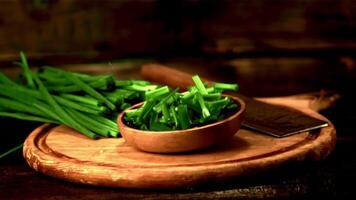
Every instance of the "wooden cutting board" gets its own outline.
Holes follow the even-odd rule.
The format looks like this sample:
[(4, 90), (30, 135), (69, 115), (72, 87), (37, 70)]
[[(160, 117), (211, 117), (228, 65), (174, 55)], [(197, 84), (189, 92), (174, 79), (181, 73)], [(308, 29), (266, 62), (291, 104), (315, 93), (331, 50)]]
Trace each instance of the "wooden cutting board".
[[(23, 155), (30, 167), (37, 171), (47, 175), (68, 181), (85, 184), (114, 187), (137, 188), (167, 188), (190, 187), (208, 182), (213, 183), (235, 180), (242, 176), (268, 172), (268, 170), (287, 164), (302, 162), (306, 160), (320, 160), (326, 157), (333, 150), (336, 140), (336, 131), (332, 123), (327, 127), (315, 132), (307, 132), (283, 138), (276, 138), (243, 129), (238, 132), (233, 139), (223, 146), (196, 152), (181, 154), (154, 154), (139, 151), (130, 146), (121, 138), (108, 138), (96, 140), (90, 139), (65, 126), (56, 126), (45, 124), (37, 128), (29, 135), (24, 144)], [(300, 101), (287, 98), (268, 98), (263, 100), (271, 103), (291, 106), (312, 116), (322, 119), (328, 120), (305, 105), (305, 101)]]

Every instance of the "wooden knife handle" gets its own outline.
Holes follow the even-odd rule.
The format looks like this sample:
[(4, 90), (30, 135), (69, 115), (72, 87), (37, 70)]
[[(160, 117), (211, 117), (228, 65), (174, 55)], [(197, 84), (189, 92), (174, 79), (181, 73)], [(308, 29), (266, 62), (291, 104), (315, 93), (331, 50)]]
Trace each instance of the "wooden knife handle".
[[(159, 64), (147, 64), (142, 66), (141, 71), (141, 75), (144, 79), (149, 81), (167, 85), (172, 87), (174, 88), (179, 87), (184, 90), (187, 86), (191, 86), (195, 84), (192, 80), (193, 75), (186, 72), (185, 72), (172, 68)], [(212, 81), (205, 79), (201, 77), (201, 79), (205, 82), (212, 83)]]

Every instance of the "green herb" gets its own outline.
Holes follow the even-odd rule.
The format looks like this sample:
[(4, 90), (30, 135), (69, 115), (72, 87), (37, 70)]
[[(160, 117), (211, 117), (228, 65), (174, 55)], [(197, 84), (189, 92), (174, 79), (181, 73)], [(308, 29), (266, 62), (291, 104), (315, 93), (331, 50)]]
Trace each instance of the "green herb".
[[(92, 75), (68, 71), (48, 66), (40, 67), (38, 71), (31, 71), (25, 55), (22, 51), (20, 54), (20, 62), (14, 63), (22, 68), (22, 75), (25, 79), (25, 83), (19, 83), (15, 82), (0, 72), (0, 116), (9, 117), (23, 120), (36, 121), (48, 123), (64, 124), (73, 128), (85, 135), (91, 138), (97, 138), (98, 135), (102, 137), (120, 137), (116, 120), (119, 112), (135, 104), (144, 100), (145, 92), (156, 89), (159, 87), (143, 80), (115, 80), (112, 75)], [(141, 120), (146, 120), (147, 116), (143, 115)]]
[(34, 88), (35, 86), (34, 87), (34, 82), (32, 78), (31, 72), (29, 68), (29, 67), (25, 54), (22, 52), (20, 52), (20, 55), (21, 63), (18, 64), (23, 68), (25, 78), (26, 78), (27, 83), (30, 88)]
[(203, 83), (199, 77), (200, 76), (196, 75), (192, 77), (193, 80), (197, 89), (199, 90), (197, 91), (201, 94), (208, 94), (208, 92), (207, 92), (205, 87)]
[[(160, 88), (145, 80), (117, 80), (111, 75), (92, 75), (68, 71), (53, 67), (46, 66), (40, 67), (38, 71), (31, 71), (26, 57), (24, 53), (20, 51), (20, 62), (15, 62), (15, 64), (21, 67), (22, 71), (21, 77), (24, 77), (24, 81), (16, 82), (12, 80), (4, 74), (0, 72), (0, 116), (23, 120), (66, 125), (91, 138), (108, 137), (120, 137), (118, 126), (116, 122), (116, 118), (121, 111), (135, 104), (144, 100), (146, 92)], [(147, 122), (152, 105), (145, 110), (146, 114), (139, 112), (141, 121)], [(21, 145), (5, 153), (0, 155), (0, 159), (23, 146)], [(157, 129), (162, 129), (163, 126), (152, 124)], [(160, 94), (164, 93), (165, 88), (161, 86)], [(140, 126), (147, 129), (147, 125)], [(158, 95), (153, 92), (153, 96)]]
[(4, 153), (0, 154), (0, 159), (1, 159), (12, 153), (13, 153), (19, 150), (23, 147), (23, 143), (19, 144), (21, 145), (18, 145), (15, 147)]
[(144, 92), (146, 100), (143, 105), (139, 108), (126, 111), (124, 118), (125, 122), (132, 127), (144, 130), (159, 131), (179, 130), (191, 128), (203, 125), (226, 118), (230, 114), (238, 109), (238, 106), (228, 97), (223, 97), (221, 92), (225, 89), (238, 88), (232, 84), (219, 83), (217, 87), (212, 87), (206, 88), (206, 84), (202, 82), (198, 75), (192, 76), (195, 86), (188, 87), (188, 91), (182, 93), (178, 93), (178, 88), (174, 90), (169, 89), (167, 86)]
[(214, 86), (215, 89), (226, 90), (237, 91), (238, 89), (238, 85), (236, 84), (220, 83), (215, 83)]
[(88, 94), (93, 97), (106, 104), (110, 109), (115, 110), (116, 108), (114, 104), (113, 104), (106, 98), (105, 97), (90, 86), (82, 81), (77, 77), (69, 73), (65, 73), (64, 76), (70, 81), (79, 87)]
[(76, 102), (85, 104), (86, 105), (96, 106), (100, 106), (101, 104), (98, 100), (87, 96), (82, 96), (65, 93), (61, 93), (63, 94), (60, 94), (60, 96), (69, 100), (72, 100)]
[(1, 112), (0, 110), (0, 116), (15, 118), (17, 119), (29, 121), (41, 122), (50, 123), (58, 124), (58, 122), (47, 118), (39, 117), (27, 114), (21, 113), (17, 113)]
[(161, 87), (157, 89), (146, 91), (145, 94), (146, 100), (153, 99), (157, 98), (168, 93), (169, 93), (170, 90), (169, 90), (168, 86), (163, 86), (165, 87)]
[(4, 74), (0, 72), (0, 83), (11, 85), (14, 85), (15, 83), (5, 75)]

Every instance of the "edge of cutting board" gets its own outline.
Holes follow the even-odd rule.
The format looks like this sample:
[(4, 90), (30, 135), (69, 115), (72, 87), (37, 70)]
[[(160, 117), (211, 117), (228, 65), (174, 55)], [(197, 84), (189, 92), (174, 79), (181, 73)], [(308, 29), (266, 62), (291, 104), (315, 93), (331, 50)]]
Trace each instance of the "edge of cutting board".
[[(328, 127), (323, 128), (317, 133), (305, 133), (285, 138), (284, 141), (295, 138), (300, 137), (295, 143), (272, 152), (267, 152), (266, 148), (257, 150), (255, 155), (244, 157), (242, 150), (231, 148), (232, 156), (219, 160), (219, 151), (202, 152), (201, 159), (207, 159), (198, 161), (199, 152), (185, 155), (160, 155), (141, 152), (129, 146), (121, 139), (110, 139), (110, 144), (117, 143), (117, 145), (111, 145), (107, 151), (101, 147), (94, 153), (98, 155), (118, 151), (134, 156), (135, 160), (117, 158), (118, 162), (107, 160), (100, 162), (84, 158), (86, 155), (73, 156), (65, 152), (73, 152), (77, 154), (81, 151), (85, 152), (87, 148), (95, 147), (100, 141), (89, 140), (68, 127), (45, 124), (37, 128), (29, 135), (24, 144), (23, 153), (25, 159), (31, 168), (46, 175), (68, 181), (84, 184), (113, 187), (136, 188), (175, 188), (190, 187), (209, 182), (222, 182), (236, 179), (242, 176), (248, 176), (253, 174), (266, 172), (271, 169), (289, 163), (302, 162), (306, 160), (321, 160), (328, 156), (335, 147), (336, 139), (336, 130), (330, 122)], [(282, 143), (283, 139), (273, 138), (250, 131), (242, 130), (242, 134), (238, 132), (237, 137), (247, 138), (256, 137), (268, 141), (272, 141), (275, 146), (278, 142)], [(321, 119), (328, 120), (311, 109), (297, 108), (308, 114)], [(68, 143), (60, 144), (50, 139), (55, 137), (68, 139)], [(77, 139), (79, 144), (69, 144)], [(243, 157), (235, 157), (234, 150), (236, 155), (240, 153)], [(150, 157), (158, 163), (149, 162)]]

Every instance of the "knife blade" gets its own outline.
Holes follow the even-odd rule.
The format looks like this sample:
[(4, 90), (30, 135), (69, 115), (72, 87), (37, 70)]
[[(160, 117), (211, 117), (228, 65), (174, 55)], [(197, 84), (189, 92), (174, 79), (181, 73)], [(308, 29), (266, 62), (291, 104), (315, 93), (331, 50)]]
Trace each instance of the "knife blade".
[[(238, 93), (228, 93), (242, 99), (246, 104), (246, 113), (241, 125), (246, 128), (250, 129), (275, 137), (284, 137), (299, 133), (319, 129), (328, 126), (328, 122), (314, 118), (294, 109), (287, 107), (269, 104)], [(141, 77), (149, 81), (167, 85), (173, 87), (181, 87), (179, 88), (195, 85), (191, 78), (191, 74), (159, 64), (147, 64), (142, 66), (141, 71)], [(202, 78), (205, 83), (214, 84), (214, 82), (210, 80)]]

